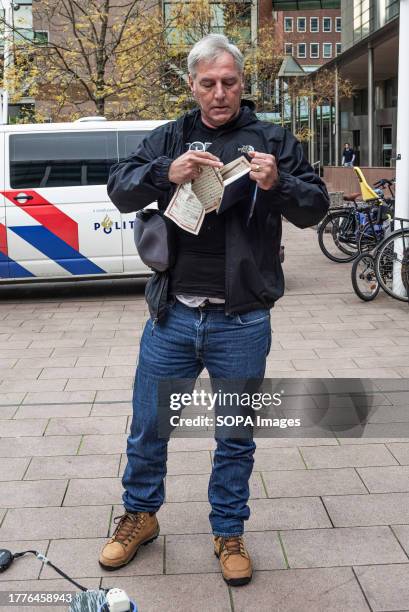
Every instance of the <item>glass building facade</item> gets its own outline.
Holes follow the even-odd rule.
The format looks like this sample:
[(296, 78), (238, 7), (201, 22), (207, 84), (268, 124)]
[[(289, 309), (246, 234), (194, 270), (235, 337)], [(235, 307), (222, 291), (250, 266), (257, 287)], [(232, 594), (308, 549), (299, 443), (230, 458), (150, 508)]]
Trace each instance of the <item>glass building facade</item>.
[(384, 26), (399, 14), (399, 0), (349, 0), (342, 3), (342, 14), (343, 24), (342, 47), (344, 51)]

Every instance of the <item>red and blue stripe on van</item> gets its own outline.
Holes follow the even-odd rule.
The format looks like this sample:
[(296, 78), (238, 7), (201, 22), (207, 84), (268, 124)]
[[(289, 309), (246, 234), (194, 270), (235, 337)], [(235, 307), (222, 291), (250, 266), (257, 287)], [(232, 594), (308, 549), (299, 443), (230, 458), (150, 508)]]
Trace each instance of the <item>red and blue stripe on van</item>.
[[(15, 197), (19, 192), (15, 190), (0, 192), (11, 202), (37, 221), (40, 225), (27, 225), (9, 226), (8, 228), (28, 243), (58, 264), (73, 275), (87, 275), (102, 274), (106, 272), (85, 256), (79, 250), (79, 235), (77, 222), (51, 203), (46, 200), (35, 191), (25, 189), (23, 193), (29, 197), (23, 204)], [(30, 272), (8, 257), (6, 229), (3, 225), (4, 236), (0, 239), (0, 244), (5, 246), (4, 250), (0, 249), (2, 256), (7, 259), (8, 269), (5, 265), (6, 260), (0, 258), (0, 277), (15, 277), (34, 276)]]

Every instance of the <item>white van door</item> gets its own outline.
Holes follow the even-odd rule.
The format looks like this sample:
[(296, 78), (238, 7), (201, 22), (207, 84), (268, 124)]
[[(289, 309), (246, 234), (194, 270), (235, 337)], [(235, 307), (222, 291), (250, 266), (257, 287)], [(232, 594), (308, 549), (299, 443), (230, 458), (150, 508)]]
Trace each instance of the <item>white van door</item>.
[(117, 136), (114, 130), (92, 130), (48, 131), (44, 130), (27, 133), (20, 130), (9, 134), (5, 154), (7, 172), (5, 181), (6, 211), (9, 256), (19, 263), (31, 275), (42, 277), (60, 277), (114, 274), (123, 272), (121, 225), (120, 214), (107, 197), (106, 184), (110, 166), (117, 161)]
[[(124, 263), (124, 272), (128, 273), (143, 274), (151, 274), (151, 270), (143, 264), (137, 252), (134, 241), (133, 227), (135, 214), (135, 213), (122, 214), (122, 244)], [(149, 133), (149, 131), (138, 131), (134, 130), (124, 131), (118, 131), (118, 144), (119, 160), (124, 159), (132, 154), (140, 143)]]
[(9, 278), (9, 263), (7, 239), (7, 232), (5, 214), (5, 199), (3, 194), (4, 190), (4, 175), (5, 171), (4, 160), (5, 139), (4, 132), (0, 132), (0, 278)]

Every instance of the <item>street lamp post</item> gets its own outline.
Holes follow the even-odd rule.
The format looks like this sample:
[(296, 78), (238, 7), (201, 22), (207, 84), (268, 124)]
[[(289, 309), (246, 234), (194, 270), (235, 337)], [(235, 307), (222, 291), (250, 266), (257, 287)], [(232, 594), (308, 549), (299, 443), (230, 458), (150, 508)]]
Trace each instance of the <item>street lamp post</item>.
[(3, 125), (8, 123), (9, 80), (9, 74), (12, 61), (12, 27), (13, 5), (11, 0), (0, 0), (0, 5), (4, 11), (3, 47), (4, 62), (3, 63), (3, 83), (2, 102), (1, 117), (0, 121)]

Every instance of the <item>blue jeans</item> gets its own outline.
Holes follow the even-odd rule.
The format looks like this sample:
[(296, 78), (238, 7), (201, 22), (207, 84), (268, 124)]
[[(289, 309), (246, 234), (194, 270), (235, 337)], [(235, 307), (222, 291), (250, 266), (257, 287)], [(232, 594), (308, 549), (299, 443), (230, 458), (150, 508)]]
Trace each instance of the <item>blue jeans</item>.
[[(190, 308), (176, 301), (173, 305), (169, 305), (168, 314), (163, 322), (154, 326), (151, 320), (147, 321), (141, 341), (138, 367), (136, 371), (133, 398), (133, 419), (127, 443), (127, 464), (122, 481), (124, 489), (123, 500), (126, 511), (157, 512), (164, 501), (164, 478), (166, 474), (167, 439), (158, 438), (157, 399), (158, 382), (162, 379), (196, 379), (203, 369), (207, 369), (211, 379), (231, 379), (264, 378), (266, 358), (271, 346), (270, 310), (258, 310), (241, 315), (224, 315), (224, 306), (212, 305), (206, 308)], [(209, 500), (212, 509), (209, 516), (213, 534), (223, 536), (242, 535), (244, 520), (249, 519), (250, 511), (247, 504), (249, 496), (249, 481), (254, 461), (253, 457), (256, 446), (252, 439), (216, 439), (217, 444), (208, 491)]]

